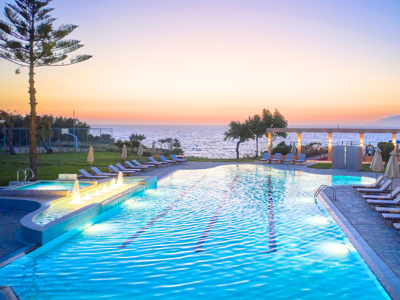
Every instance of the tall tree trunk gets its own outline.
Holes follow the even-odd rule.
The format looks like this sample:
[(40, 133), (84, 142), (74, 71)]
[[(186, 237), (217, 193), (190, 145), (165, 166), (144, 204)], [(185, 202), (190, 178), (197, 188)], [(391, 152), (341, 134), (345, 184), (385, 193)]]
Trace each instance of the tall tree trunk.
[(29, 79), (29, 83), (30, 105), (31, 109), (30, 118), (29, 142), (30, 152), (30, 167), (34, 174), (33, 180), (36, 180), (37, 172), (37, 149), (36, 126), (36, 96), (35, 98), (36, 91), (34, 85), (35, 81), (34, 80), (34, 54), (33, 50), (34, 46), (34, 34), (33, 29), (30, 38), (30, 58)]
[(236, 151), (237, 155), (237, 159), (239, 159), (239, 146), (241, 142), (239, 142), (241, 141), (237, 142)]
[(256, 157), (254, 158), (258, 158), (258, 136), (256, 136)]

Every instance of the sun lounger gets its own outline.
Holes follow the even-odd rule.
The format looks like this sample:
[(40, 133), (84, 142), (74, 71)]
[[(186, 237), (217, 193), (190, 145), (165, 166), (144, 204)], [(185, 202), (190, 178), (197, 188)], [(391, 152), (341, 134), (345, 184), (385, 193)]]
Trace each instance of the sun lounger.
[(166, 156), (160, 155), (159, 154), (159, 158), (160, 158), (162, 162), (165, 162), (175, 165), (177, 162), (173, 160), (169, 160), (164, 157)]
[(388, 194), (386, 195), (362, 195), (362, 198), (365, 199), (369, 199), (386, 200), (391, 200), (398, 196), (400, 193), (400, 187), (397, 187), (397, 188)]
[(139, 169), (144, 172), (150, 171), (150, 166), (136, 166), (131, 163), (132, 162), (126, 161), (125, 162), (125, 166), (128, 170), (131, 169)]
[(393, 200), (376, 200), (374, 199), (366, 200), (366, 202), (370, 207), (373, 206), (392, 206), (392, 205), (396, 206), (400, 206), (400, 196), (399, 196)]
[(187, 162), (187, 158), (185, 157), (177, 157), (177, 156), (172, 154), (172, 155), (169, 156), (173, 159), (173, 160), (183, 162)]
[(299, 159), (294, 162), (296, 163), (301, 164), (305, 164), (303, 163), (306, 162), (306, 154), (300, 154), (299, 157)]
[(122, 172), (125, 176), (125, 174), (130, 175), (135, 175), (136, 173), (136, 171), (124, 171), (120, 170), (116, 167), (112, 165), (109, 165), (108, 167), (111, 173), (117, 173)]
[(83, 169), (82, 169), (78, 171), (83, 177), (85, 179), (106, 179), (110, 177), (107, 176), (96, 176), (92, 175), (85, 170)]
[(357, 188), (357, 192), (362, 193), (385, 193), (386, 191), (389, 187), (391, 183), (390, 180), (387, 180), (387, 181), (383, 183), (381, 187), (377, 188)]
[(396, 233), (397, 235), (400, 229), (400, 223), (394, 223), (392, 224), (393, 226), (396, 230)]
[(151, 164), (147, 165), (146, 164), (144, 165), (140, 164), (138, 161), (133, 159), (132, 161), (131, 161), (134, 166), (138, 168), (142, 167), (145, 168), (149, 168), (149, 170), (155, 169), (157, 167), (154, 165), (149, 165)]
[(267, 162), (267, 164), (270, 160), (270, 153), (266, 152), (263, 154), (263, 158), (259, 160), (259, 161), (263, 163)]
[(293, 153), (289, 153), (289, 155), (288, 153), (285, 160), (283, 160), (283, 163), (286, 163), (294, 161), (293, 160)]
[(276, 153), (273, 159), (271, 159), (271, 162), (276, 162), (280, 163), (282, 159), (281, 158), (281, 153)]
[(166, 166), (166, 165), (160, 162), (151, 162), (151, 161), (149, 162), (144, 159), (141, 159), (142, 163), (146, 164), (144, 165), (149, 165), (154, 166), (159, 168), (165, 166)]
[(119, 175), (116, 173), (105, 173), (100, 170), (96, 167), (93, 167), (91, 168), (94, 173), (99, 176), (106, 176), (115, 177)]
[(375, 209), (379, 214), (386, 213), (399, 213), (400, 215), (400, 207), (375, 207)]
[(165, 166), (169, 166), (170, 164), (167, 162), (160, 161), (162, 162), (160, 162), (156, 160), (152, 157), (149, 157), (149, 160), (154, 163), (160, 163)]
[(136, 168), (129, 169), (131, 168), (126, 168), (119, 163), (115, 164), (115, 166), (121, 171), (134, 171), (138, 173), (139, 173), (143, 170)]
[(398, 212), (397, 214), (391, 213), (384, 213), (381, 215), (383, 220), (386, 222), (386, 221), (390, 221), (389, 226), (389, 228), (391, 224), (395, 221), (399, 221), (400, 219), (400, 215)]
[(358, 184), (352, 185), (351, 186), (356, 189), (359, 188), (377, 188), (382, 182), (384, 178), (384, 177), (385, 176), (381, 175), (376, 179), (378, 180), (374, 183), (372, 184), (356, 185)]

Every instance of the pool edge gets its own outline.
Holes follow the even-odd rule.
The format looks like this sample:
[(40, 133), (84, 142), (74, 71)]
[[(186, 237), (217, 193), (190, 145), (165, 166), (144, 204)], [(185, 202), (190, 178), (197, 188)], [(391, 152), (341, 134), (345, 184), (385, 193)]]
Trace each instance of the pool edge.
[(325, 208), (329, 213), (355, 248), (372, 272), (390, 297), (395, 300), (400, 300), (400, 280), (389, 267), (375, 252), (340, 211), (332, 202), (323, 190), (318, 196), (318, 200), (323, 204)]
[(33, 222), (32, 217), (45, 210), (49, 204), (47, 206), (44, 204), (37, 210), (21, 219), (21, 235), (24, 240), (32, 244), (43, 245), (77, 227), (87, 222), (117, 205), (123, 202), (130, 197), (147, 189), (156, 184), (157, 184), (157, 176), (148, 176), (138, 185), (133, 187), (106, 200), (98, 203), (92, 203), (66, 215), (43, 226), (41, 226)]

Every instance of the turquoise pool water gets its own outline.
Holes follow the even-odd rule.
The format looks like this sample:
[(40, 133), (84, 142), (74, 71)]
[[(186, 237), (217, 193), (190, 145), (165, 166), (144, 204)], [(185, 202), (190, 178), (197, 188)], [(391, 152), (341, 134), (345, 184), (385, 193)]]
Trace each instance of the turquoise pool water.
[(146, 299), (158, 297), (167, 299), (274, 299), (390, 299), (368, 267), (324, 207), (313, 199), (313, 189), (322, 184), (334, 185), (367, 182), (372, 180), (358, 177), (324, 176), (274, 171), (264, 166), (240, 165), (219, 167), (214, 169), (177, 172), (158, 183), (158, 188), (145, 191), (115, 208), (110, 216), (69, 239), (45, 251), (46, 246), (31, 253), (0, 270), (0, 285), (12, 285), (22, 299)]
[[(38, 181), (40, 182), (33, 183), (31, 184), (18, 187), (15, 189), (24, 190), (58, 190), (67, 191), (70, 190), (71, 192), (74, 186), (74, 182), (66, 182)], [(85, 183), (79, 182), (80, 189), (87, 187), (91, 185), (90, 183)]]

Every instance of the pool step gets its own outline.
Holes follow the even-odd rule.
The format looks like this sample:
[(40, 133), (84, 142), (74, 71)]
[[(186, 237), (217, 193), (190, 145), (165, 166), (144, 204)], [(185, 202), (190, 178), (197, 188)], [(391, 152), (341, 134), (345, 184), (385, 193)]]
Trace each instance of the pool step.
[(20, 300), (20, 297), (19, 297), (11, 286), (0, 286), (0, 300)]

